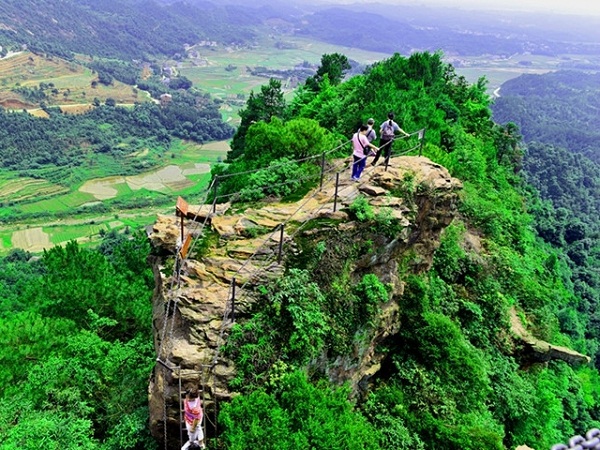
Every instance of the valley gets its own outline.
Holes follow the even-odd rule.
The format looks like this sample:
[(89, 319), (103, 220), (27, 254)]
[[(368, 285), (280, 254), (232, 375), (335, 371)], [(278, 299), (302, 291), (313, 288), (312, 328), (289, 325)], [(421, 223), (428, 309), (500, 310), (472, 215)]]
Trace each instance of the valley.
[[(210, 166), (225, 159), (229, 147), (227, 141), (211, 142), (204, 145), (176, 141), (168, 151), (170, 156), (154, 162), (151, 171), (139, 171), (137, 175), (104, 175), (106, 164), (88, 167), (82, 181), (68, 188), (46, 180), (16, 176), (12, 172), (0, 171), (0, 202), (23, 218), (8, 219), (0, 228), (0, 255), (15, 247), (36, 253), (48, 245), (62, 244), (71, 239), (93, 244), (108, 230), (140, 227), (151, 224), (159, 213), (170, 210), (178, 195), (196, 197), (209, 180)], [(219, 109), (224, 121), (234, 126), (239, 124), (239, 110), (243, 108), (250, 92), (256, 91), (272, 77), (280, 78), (286, 98), (290, 98), (300, 81), (295, 73), (307, 67), (317, 68), (322, 54), (338, 52), (359, 64), (358, 71), (391, 55), (325, 43), (297, 36), (266, 34), (251, 48), (202, 43), (187, 47), (185, 58), (161, 61), (161, 65), (192, 81), (195, 89), (209, 94), (220, 103)], [(57, 108), (64, 114), (81, 114), (110, 99), (120, 106), (129, 107), (152, 100), (149, 93), (115, 80), (107, 86), (97, 82), (98, 74), (82, 65), (90, 59), (83, 56), (73, 62), (23, 51), (0, 58), (0, 104), (9, 110), (18, 111), (27, 110), (33, 117), (49, 117), (45, 108)], [(487, 89), (490, 95), (499, 95), (501, 83), (525, 73), (539, 74), (559, 69), (566, 64), (584, 64), (590, 56), (566, 55), (559, 57), (520, 54), (504, 58), (490, 56), (444, 57), (471, 84), (484, 76), (488, 82)], [(141, 151), (136, 157), (142, 162), (146, 155)], [(32, 96), (46, 105), (41, 109)], [(26, 230), (41, 228), (41, 232), (34, 233)], [(128, 220), (114, 220), (115, 215)], [(7, 210), (0, 217), (6, 220)], [(58, 215), (57, 224), (51, 219)], [(50, 220), (54, 225), (45, 225)]]

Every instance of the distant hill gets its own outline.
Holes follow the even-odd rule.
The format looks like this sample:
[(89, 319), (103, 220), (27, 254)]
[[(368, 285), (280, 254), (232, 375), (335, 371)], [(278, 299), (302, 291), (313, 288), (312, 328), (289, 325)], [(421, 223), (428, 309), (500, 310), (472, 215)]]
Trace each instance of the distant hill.
[(208, 10), (182, 3), (171, 5), (161, 5), (153, 1), (143, 0), (122, 0), (118, 2), (110, 0), (48, 0), (41, 2), (30, 0), (6, 0), (0, 3), (0, 45), (4, 47), (4, 52), (12, 45), (25, 45), (33, 50), (68, 57), (74, 52), (94, 56), (118, 58), (126, 60), (146, 58), (151, 55), (165, 55), (172, 56), (183, 51), (184, 43), (192, 44), (205, 39), (228, 43), (243, 43), (252, 39), (253, 34), (243, 22), (253, 22), (242, 17), (239, 9), (232, 11), (214, 6)]
[[(264, 33), (300, 35), (330, 43), (390, 54), (397, 52), (407, 54), (416, 50), (439, 51), (454, 55), (494, 55), (505, 56), (526, 52), (545, 55), (578, 54), (600, 55), (598, 30), (591, 20), (583, 17), (497, 12), (467, 11), (456, 8), (435, 8), (418, 6), (350, 5), (336, 6), (295, 3), (291, 5), (278, 1), (239, 5), (240, 0), (222, 3), (199, 0), (176, 2), (160, 0), (49, 0), (42, 2), (31, 0), (5, 0), (0, 5), (0, 53), (26, 45), (32, 50), (67, 57), (75, 53), (128, 60), (133, 59), (149, 59), (153, 56), (177, 57), (183, 53), (185, 44), (192, 44), (205, 40), (226, 44), (251, 45)], [(591, 61), (596, 68), (600, 63)]]
[(542, 16), (520, 13), (467, 11), (456, 8), (436, 8), (420, 6), (360, 5), (359, 4), (322, 9), (311, 15), (306, 15), (298, 26), (297, 32), (328, 42), (374, 51), (409, 54), (416, 50), (436, 51), (441, 50), (448, 54), (465, 55), (508, 55), (527, 52), (544, 55), (575, 54), (591, 54), (600, 55), (600, 45), (589, 42), (598, 42), (598, 31), (587, 19), (548, 15)]
[(512, 121), (520, 127), (526, 142), (537, 141), (566, 148), (573, 152), (583, 155), (600, 164), (600, 111), (598, 105), (598, 99), (600, 95), (600, 73), (593, 74), (576, 71), (559, 71), (540, 75), (524, 75), (508, 81), (502, 85), (499, 97), (493, 106), (494, 120), (503, 123)]

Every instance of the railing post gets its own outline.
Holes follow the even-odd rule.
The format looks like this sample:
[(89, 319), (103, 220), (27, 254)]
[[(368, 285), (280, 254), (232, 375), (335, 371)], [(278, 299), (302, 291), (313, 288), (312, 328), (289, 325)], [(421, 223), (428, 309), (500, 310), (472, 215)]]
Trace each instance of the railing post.
[(321, 164), (321, 169), (320, 186), (320, 190), (322, 190), (323, 186), (324, 175), (325, 169), (325, 152), (322, 153)]
[(337, 208), (338, 189), (339, 183), (339, 172), (337, 172), (336, 175), (336, 180), (334, 198), (334, 203), (333, 212), (336, 212)]
[(283, 222), (280, 226), (280, 236), (278, 254), (278, 264), (280, 264), (282, 259), (283, 248), (284, 232), (285, 225)]
[(236, 279), (237, 278), (233, 277), (231, 287), (232, 291), (231, 306), (231, 323), (235, 322), (235, 297)]
[(212, 213), (214, 213), (216, 212), (217, 192), (219, 181), (219, 176), (216, 176), (215, 179), (213, 186), (214, 194), (214, 198), (212, 208)]
[(419, 142), (420, 140), (419, 152), (419, 156), (422, 156), (422, 151), (424, 142), (425, 128), (424, 128), (420, 130), (419, 129), (418, 138)]
[(213, 200), (213, 202), (211, 208), (211, 213), (215, 214), (216, 212), (216, 207), (217, 197), (215, 196)]
[(184, 219), (187, 215), (189, 210), (189, 206), (187, 202), (180, 196), (179, 196), (177, 200), (176, 207), (176, 215), (179, 215), (181, 219), (180, 223), (181, 233), (181, 240), (182, 246), (184, 241)]
[(183, 213), (180, 217), (180, 226), (181, 240), (183, 246), (184, 238), (184, 218)]

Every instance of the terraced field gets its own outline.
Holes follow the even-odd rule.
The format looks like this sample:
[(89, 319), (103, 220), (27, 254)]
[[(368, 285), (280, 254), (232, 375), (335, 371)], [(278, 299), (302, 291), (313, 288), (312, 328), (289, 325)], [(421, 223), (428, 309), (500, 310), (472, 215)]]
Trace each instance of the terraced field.
[(72, 112), (67, 105), (73, 105), (74, 112), (80, 112), (81, 105), (88, 105), (96, 98), (103, 102), (108, 98), (114, 98), (118, 103), (127, 104), (150, 100), (144, 95), (140, 94), (132, 87), (115, 80), (112, 86), (106, 86), (99, 84), (93, 89), (92, 83), (97, 77), (88, 68), (75, 62), (70, 62), (57, 58), (40, 56), (27, 51), (23, 51), (5, 58), (0, 59), (0, 105), (8, 109), (34, 109), (38, 106), (29, 102), (21, 95), (13, 91), (17, 85), (31, 88), (38, 87), (40, 83), (53, 84), (54, 93), (51, 88), (46, 91), (48, 97), (46, 101), (47, 105), (66, 105), (65, 112)]
[(28, 178), (21, 178), (17, 179), (0, 179), (0, 202), (4, 202), (8, 201), (15, 202), (19, 202), (33, 198), (58, 195), (68, 192), (68, 188), (53, 184), (45, 180)]
[[(33, 252), (40, 252), (44, 249), (74, 239), (85, 245), (96, 243), (100, 238), (101, 231), (146, 226), (154, 222), (157, 214), (171, 211), (179, 194), (185, 197), (191, 202), (197, 201), (196, 197), (209, 180), (211, 165), (225, 159), (229, 146), (226, 141), (216, 142), (200, 145), (192, 142), (176, 141), (171, 148), (171, 157), (165, 165), (148, 172), (133, 176), (102, 177), (90, 180), (70, 189), (52, 184), (46, 181), (28, 178), (12, 179), (10, 174), (0, 175), (0, 203), (7, 206), (4, 210), (5, 214), (8, 210), (28, 215), (27, 221), (22, 223), (10, 222), (4, 225), (0, 222), (0, 254), (5, 254), (12, 248), (20, 248)], [(94, 207), (108, 201), (144, 201), (157, 198), (167, 203), (166, 207), (122, 208), (111, 215), (94, 213)]]

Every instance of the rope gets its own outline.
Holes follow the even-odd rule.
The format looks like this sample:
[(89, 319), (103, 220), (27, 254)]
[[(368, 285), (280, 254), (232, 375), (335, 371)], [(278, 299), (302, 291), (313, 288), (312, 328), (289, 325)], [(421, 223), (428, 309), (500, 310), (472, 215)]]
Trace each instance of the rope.
[(164, 450), (168, 450), (168, 442), (167, 421), (167, 413), (166, 392), (166, 384), (164, 376), (163, 378), (163, 397), (165, 400), (163, 403), (163, 422), (164, 444)]
[[(303, 162), (322, 157), (323, 154), (327, 155), (341, 148), (349, 143), (351, 143), (351, 139), (350, 139), (329, 150), (307, 157), (301, 159), (293, 160), (284, 163), (276, 164), (272, 165), (268, 167), (269, 169), (282, 167), (288, 165), (292, 163), (296, 163)], [(237, 176), (244, 175), (256, 172), (266, 168), (259, 168), (245, 171), (222, 175), (218, 176), (222, 179), (228, 178), (232, 176)]]

